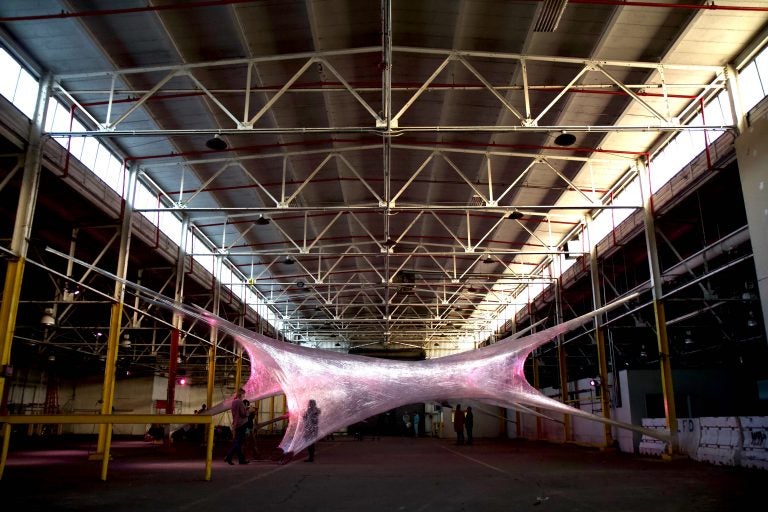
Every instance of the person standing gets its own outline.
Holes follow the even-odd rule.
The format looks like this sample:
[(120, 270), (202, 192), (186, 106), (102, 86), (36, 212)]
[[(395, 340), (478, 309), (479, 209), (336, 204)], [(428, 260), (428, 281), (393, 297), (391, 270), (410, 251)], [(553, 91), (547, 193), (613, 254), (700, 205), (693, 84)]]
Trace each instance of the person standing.
[(418, 412), (414, 412), (412, 416), (413, 419), (414, 437), (417, 438), (419, 437), (419, 430), (420, 416)]
[(473, 416), (472, 407), (468, 406), (466, 409), (464, 424), (466, 429), (466, 445), (472, 445), (473, 437)]
[(306, 440), (312, 440), (311, 444), (307, 446), (308, 457), (305, 462), (313, 462), (315, 453), (315, 442), (319, 433), (319, 418), (321, 411), (317, 406), (315, 399), (310, 399), (308, 403), (308, 407), (303, 416), (304, 430), (304, 435)]
[(454, 424), (454, 431), (456, 432), (457, 438), (456, 445), (464, 445), (464, 435), (465, 417), (460, 404), (457, 404), (454, 413), (453, 426)]
[(249, 456), (253, 459), (258, 458), (258, 453), (256, 439), (258, 428), (257, 421), (258, 409), (257, 404), (247, 404), (248, 415), (246, 437), (243, 447), (244, 452), (246, 456)]
[(248, 412), (245, 404), (243, 400), (244, 391), (241, 387), (237, 392), (231, 404), (232, 422), (232, 426), (234, 437), (232, 444), (224, 460), (230, 465), (234, 464), (232, 460), (233, 455), (237, 455), (239, 464), (248, 464), (249, 462), (245, 457), (242, 448), (245, 440), (248, 417)]

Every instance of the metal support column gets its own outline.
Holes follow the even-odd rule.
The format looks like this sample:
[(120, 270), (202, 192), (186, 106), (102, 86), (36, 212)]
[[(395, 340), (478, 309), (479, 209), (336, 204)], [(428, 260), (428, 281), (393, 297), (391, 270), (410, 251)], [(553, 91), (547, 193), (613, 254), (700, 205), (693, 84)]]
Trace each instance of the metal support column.
[[(210, 408), (213, 402), (213, 397), (215, 380), (216, 362), (216, 355), (218, 343), (218, 328), (214, 325), (211, 326), (210, 339), (211, 344), (208, 350), (208, 360), (206, 403), (206, 407)], [(213, 304), (212, 311), (213, 315), (218, 316), (220, 311), (221, 287), (221, 282), (223, 259), (222, 255), (217, 255), (215, 261), (213, 299)], [(214, 425), (210, 424), (207, 428), (213, 431)], [(245, 304), (243, 310), (243, 318), (245, 314)], [(209, 431), (209, 436), (212, 435)]]
[[(539, 360), (538, 357), (535, 353), (532, 360), (533, 364), (533, 387), (540, 390)], [(541, 416), (537, 415), (535, 419), (536, 423), (536, 439), (541, 440), (543, 436), (542, 420)], [(533, 323), (533, 319), (531, 317), (531, 323)], [(520, 418), (519, 411), (518, 413), (518, 418)]]
[(729, 101), (734, 122), (737, 128), (739, 134), (744, 133), (746, 126), (746, 115), (744, 111), (739, 84), (739, 77), (738, 73), (733, 65), (726, 65), (727, 88)]
[(661, 274), (656, 242), (654, 217), (649, 173), (648, 168), (643, 160), (638, 160), (637, 164), (641, 183), (641, 192), (643, 199), (643, 209), (650, 276), (659, 355), (662, 389), (667, 427), (670, 435), (670, 443), (666, 448), (665, 456), (669, 457), (678, 452), (677, 420), (670, 357), (669, 343), (667, 335), (665, 311), (663, 298)]
[[(595, 319), (595, 339), (597, 347), (599, 378), (600, 399), (603, 418), (611, 419), (610, 400), (608, 384), (607, 354), (605, 344), (605, 339), (604, 316), (599, 314)], [(594, 309), (600, 309), (603, 305), (603, 301), (600, 293), (599, 272), (597, 254), (597, 244), (592, 242), (592, 238), (590, 235), (590, 271)], [(611, 425), (605, 424), (603, 426), (604, 447), (607, 448), (613, 444)], [(617, 378), (614, 371), (614, 379)]]
[[(167, 386), (166, 407), (166, 414), (174, 414), (176, 381), (178, 366), (178, 351), (181, 335), (183, 317), (179, 314), (174, 312), (172, 323), (173, 325), (170, 340), (170, 354)], [(177, 254), (176, 271), (175, 300), (178, 303), (183, 303), (184, 297), (185, 263), (187, 242), (189, 234), (189, 218), (184, 215), (181, 228), (181, 237)]]
[(234, 388), (235, 392), (242, 387), (242, 365), (243, 351), (241, 346), (238, 343), (235, 348), (236, 353), (235, 370), (235, 386)]
[[(562, 334), (557, 336), (557, 346), (558, 364), (561, 392), (561, 399), (564, 404), (568, 404), (568, 378), (566, 354), (566, 350), (564, 346), (564, 337)], [(563, 323), (561, 285), (559, 276), (553, 283), (555, 287), (556, 323)], [(567, 414), (563, 416), (563, 441), (567, 443), (572, 439), (572, 434), (571, 417)], [(559, 268), (559, 257), (555, 256), (553, 264), (556, 260)]]
[[(118, 351), (124, 303), (125, 283), (119, 280), (115, 282), (111, 312), (102, 393), (100, 414), (105, 415), (112, 414)], [(126, 279), (129, 258), (133, 211), (138, 171), (138, 164), (134, 163), (128, 169), (122, 219), (120, 231), (120, 241), (117, 268), (115, 273), (118, 278), (122, 280)], [(89, 457), (93, 459), (103, 459), (102, 480), (106, 480), (107, 455), (112, 431), (112, 424), (105, 423), (99, 425), (99, 432), (96, 452)]]
[(0, 311), (0, 393), (5, 407), (6, 380), (12, 373), (10, 362), (11, 349), (15, 328), (23, 275), (38, 193), (41, 174), (42, 146), (41, 142), (52, 82), (49, 74), (41, 78), (32, 122), (30, 127), (24, 163), (23, 177), (15, 219), (14, 229), (10, 248), (16, 258), (8, 261)]

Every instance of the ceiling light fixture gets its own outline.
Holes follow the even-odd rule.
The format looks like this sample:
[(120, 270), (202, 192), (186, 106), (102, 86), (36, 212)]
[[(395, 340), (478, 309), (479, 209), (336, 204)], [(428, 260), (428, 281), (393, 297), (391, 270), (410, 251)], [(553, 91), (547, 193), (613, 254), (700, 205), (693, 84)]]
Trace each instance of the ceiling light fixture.
[(518, 211), (519, 210), (514, 210), (506, 217), (509, 219), (518, 220), (522, 218), (523, 216), (522, 212)]
[(256, 221), (256, 224), (259, 225), (267, 225), (270, 223), (270, 219), (261, 215), (260, 215)]
[(221, 138), (219, 134), (215, 134), (214, 137), (206, 141), (206, 147), (212, 150), (217, 151), (222, 151), (227, 149), (228, 147), (227, 143)]
[(488, 264), (494, 263), (496, 260), (490, 255), (486, 255), (484, 259), (482, 261), (483, 263)]
[(292, 265), (296, 262), (295, 261), (291, 256), (287, 256), (283, 259), (282, 263), (286, 265)]
[(50, 327), (54, 326), (56, 322), (54, 316), (54, 312), (53, 308), (45, 308), (44, 313), (41, 318), (40, 323), (46, 327)]
[(566, 132), (562, 132), (561, 134), (557, 136), (554, 140), (555, 144), (562, 147), (572, 146), (576, 141), (575, 135)]
[(68, 302), (72, 302), (80, 294), (80, 290), (78, 285), (70, 283), (65, 283), (63, 289), (62, 299)]

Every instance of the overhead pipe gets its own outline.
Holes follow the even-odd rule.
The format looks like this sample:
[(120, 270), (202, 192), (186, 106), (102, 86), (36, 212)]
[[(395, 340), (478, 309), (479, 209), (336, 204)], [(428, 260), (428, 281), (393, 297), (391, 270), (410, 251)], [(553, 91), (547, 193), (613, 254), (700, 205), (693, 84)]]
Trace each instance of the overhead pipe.
[[(58, 13), (36, 15), (1, 17), (0, 23), (8, 23), (30, 21), (39, 21), (55, 19), (81, 18), (130, 14), (146, 12), (154, 12), (178, 10), (188, 10), (196, 8), (215, 7), (221, 6), (254, 3), (254, 0), (208, 0), (195, 2), (184, 2), (162, 5), (154, 5), (142, 7), (91, 10), (76, 12), (62, 11)], [(678, 4), (633, 0), (569, 0), (570, 4), (600, 5), (630, 7), (642, 7), (695, 10), (734, 11), (761, 12), (768, 12), (768, 7), (718, 5), (712, 4)], [(514, 0), (521, 3), (540, 2), (544, 0)]]
[[(423, 84), (402, 81), (393, 83), (391, 88), (393, 92), (404, 92), (422, 89), (429, 91), (449, 90), (454, 91), (487, 91), (487, 87), (473, 83), (453, 83), (431, 82), (425, 89)], [(338, 92), (346, 92), (350, 91), (342, 82), (328, 81), (297, 82), (290, 87), (290, 92), (310, 92), (315, 93)], [(600, 83), (596, 84), (582, 84), (578, 88), (572, 87), (565, 92), (571, 93), (626, 95), (624, 91), (613, 90), (615, 84)], [(526, 86), (512, 84), (508, 85), (493, 85), (493, 89), (499, 91), (521, 91), (527, 88), (531, 92), (561, 92), (565, 87), (558, 85), (531, 84)], [(278, 92), (283, 87), (276, 85), (266, 85), (234, 89), (210, 88), (206, 91), (211, 94), (242, 94), (246, 92)], [(137, 88), (128, 90), (124, 89), (107, 90), (103, 89), (67, 89), (69, 95), (84, 94), (147, 94), (150, 90)], [(352, 81), (345, 83), (358, 92), (377, 92), (381, 90), (380, 82)], [(661, 84), (623, 84), (628, 89), (637, 90), (634, 94), (638, 96), (663, 96), (656, 93), (645, 92), (648, 88), (661, 89)], [(166, 99), (176, 95), (202, 96), (207, 94), (195, 92), (191, 89), (171, 88), (164, 88)], [(691, 88), (691, 84), (665, 84), (665, 88)], [(666, 95), (672, 97), (685, 99), (690, 95)], [(128, 101), (139, 101), (133, 98)], [(708, 88), (714, 87), (701, 85)]]
[(675, 9), (694, 10), (738, 11), (764, 12), (768, 12), (768, 7), (743, 6), (715, 5), (714, 3), (698, 4), (687, 4), (667, 3), (632, 0), (569, 0), (570, 4), (602, 5), (628, 7), (645, 7)]
[(749, 241), (750, 239), (749, 231), (747, 226), (743, 226), (735, 231), (723, 237), (716, 242), (693, 254), (683, 261), (669, 268), (662, 273), (662, 280), (667, 282), (679, 277), (717, 257), (722, 255), (734, 248)]
[[(720, 273), (748, 260), (754, 256), (751, 254), (740, 257), (714, 270), (709, 271), (703, 275), (677, 288), (666, 293), (664, 297), (668, 298), (691, 286), (693, 286)], [(611, 324), (632, 315), (653, 304), (653, 301), (646, 301), (605, 322), (604, 325)], [(647, 281), (637, 286), (622, 296), (625, 296), (631, 293), (639, 293), (649, 290), (649, 281)], [(577, 335), (569, 339), (568, 342), (574, 341), (590, 332), (586, 332)], [(665, 322), (669, 325), (670, 321)], [(679, 318), (674, 320), (679, 321)]]
[[(75, 115), (78, 106), (85, 107), (114, 104), (132, 103), (138, 100), (130, 97), (125, 99), (89, 102), (78, 104), (72, 103), (69, 108), (69, 129), (72, 133), (74, 123)], [(71, 154), (70, 150), (71, 146), (72, 134), (67, 137), (65, 161), (62, 175), (58, 177), (62, 179), (67, 179), (69, 172), (69, 166)], [(203, 95), (205, 93), (180, 93), (178, 94), (168, 94), (152, 96), (147, 101), (178, 98), (183, 98)], [(124, 169), (128, 160), (138, 160), (130, 158), (123, 159)]]
[[(662, 125), (559, 125), (529, 126), (515, 125), (499, 126), (495, 125), (457, 126), (425, 125), (402, 127), (391, 130), (391, 135), (396, 136), (409, 133), (442, 132), (455, 133), (541, 133), (566, 131), (574, 133), (620, 133), (730, 131), (735, 129), (734, 125), (722, 124), (704, 126)], [(122, 130), (107, 131), (95, 130), (72, 133), (67, 131), (46, 133), (51, 137), (66, 137), (70, 136), (99, 138), (124, 137), (193, 136), (215, 132), (220, 135), (236, 136), (245, 135), (295, 135), (344, 133), (349, 134), (373, 134), (380, 133), (380, 128), (355, 126), (340, 126), (338, 127), (302, 127), (237, 129), (239, 128), (213, 129), (198, 129)]]
[(172, 4), (160, 5), (154, 5), (142, 7), (108, 9), (73, 12), (63, 10), (59, 13), (35, 15), (4, 17), (0, 18), (0, 23), (5, 23), (31, 21), (38, 21), (54, 19), (82, 18), (104, 16), (109, 16), (140, 13), (145, 12), (152, 12), (176, 10), (187, 10), (195, 8), (224, 6), (226, 5), (254, 3), (254, 0), (206, 0), (208, 1), (188, 2), (181, 2)]

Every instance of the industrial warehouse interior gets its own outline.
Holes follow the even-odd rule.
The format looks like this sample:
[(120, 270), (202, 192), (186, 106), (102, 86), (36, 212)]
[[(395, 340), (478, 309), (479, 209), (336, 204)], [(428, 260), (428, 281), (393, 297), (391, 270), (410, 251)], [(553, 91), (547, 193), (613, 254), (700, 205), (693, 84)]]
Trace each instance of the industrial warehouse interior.
[[(768, 6), (765, 0), (3, 0), (0, 4), (0, 363), (1, 503), (33, 510), (182, 510), (219, 507), (271, 510), (545, 510), (738, 510), (761, 498), (768, 476)], [(306, 443), (288, 458), (281, 446), (303, 420), (294, 400), (310, 393), (326, 398), (358, 396), (341, 412), (319, 399), (321, 433), (314, 463), (304, 464)], [(231, 400), (241, 386), (257, 409), (247, 467), (224, 462), (233, 441)], [(260, 343), (297, 357), (266, 383)], [(463, 445), (454, 428), (460, 405), (474, 410), (474, 431)], [(335, 367), (355, 368), (354, 380), (333, 381)], [(521, 356), (506, 367), (489, 355), (506, 352)], [(366, 393), (377, 393), (386, 410), (373, 408)]]

